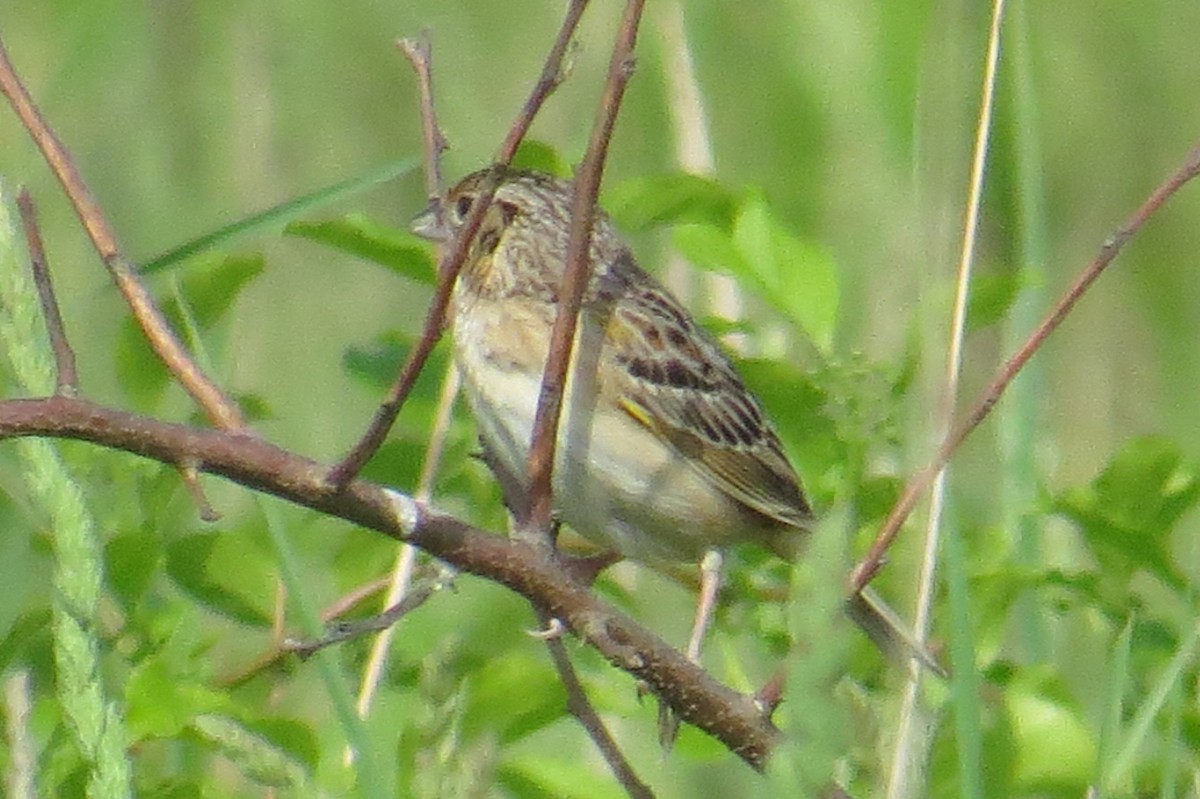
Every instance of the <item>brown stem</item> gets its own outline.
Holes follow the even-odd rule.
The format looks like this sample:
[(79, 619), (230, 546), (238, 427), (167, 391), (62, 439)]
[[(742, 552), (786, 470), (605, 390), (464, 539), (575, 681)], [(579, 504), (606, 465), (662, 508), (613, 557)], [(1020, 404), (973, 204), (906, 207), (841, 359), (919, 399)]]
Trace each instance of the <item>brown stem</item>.
[(1155, 190), (1121, 227), (1117, 229), (1017, 352), (1009, 358), (972, 406), (950, 430), (931, 462), (909, 480), (866, 555), (851, 573), (850, 586), (853, 592), (861, 591), (880, 569), (886, 552), (919, 499), (967, 437), (986, 419), (1005, 391), (1026, 364), (1067, 317), (1075, 305), (1117, 256), (1126, 244), (1162, 206), (1171, 197), (1185, 184), (1200, 174), (1200, 144), (1191, 151), (1183, 164)]
[[(281, 609), (276, 614), (280, 621), (278, 632), (273, 638), (274, 645), (257, 656), (252, 662), (245, 664), (226, 674), (214, 678), (215, 685), (220, 688), (227, 689), (238, 687), (270, 667), (287, 654), (283, 647), (284, 637), (282, 633), (282, 596), (276, 606)], [(349, 611), (361, 603), (386, 590), (389, 580), (383, 577), (356, 587), (344, 595), (336, 599), (320, 612), (320, 618), (323, 623), (327, 623)]]
[(23, 189), (19, 192), (17, 203), (23, 226), (34, 281), (38, 294), (56, 366), (56, 395), (75, 397), (78, 393), (78, 380), (74, 353), (69, 343), (49, 273), (48, 263), (38, 225), (35, 206), (27, 190)]
[[(491, 201), (499, 176), (497, 171), (496, 179), (482, 186), (479, 194), (453, 245), (440, 259), (437, 284), (423, 326), (421, 335), (389, 391), (388, 396), (376, 411), (367, 429), (357, 443), (329, 473), (326, 480), (330, 486), (340, 490), (357, 475), (382, 444), (415, 383), (430, 353), (440, 338), (451, 293), (473, 238)], [(560, 76), (563, 57), (587, 0), (573, 0), (542, 71), (542, 76), (511, 128), (497, 163), (504, 166), (510, 163), (516, 149), (545, 100), (557, 85), (557, 80), (544, 85), (546, 75)]]
[(448, 147), (447, 141), (438, 124), (433, 98), (430, 35), (428, 30), (423, 30), (419, 39), (404, 38), (397, 40), (397, 45), (412, 67), (417, 76), (420, 99), (427, 194), (432, 201), (441, 195), (442, 186), (440, 157)]
[(762, 768), (779, 734), (751, 697), (723, 686), (669, 645), (577, 584), (552, 557), (521, 542), (479, 530), (403, 495), (363, 480), (353, 480), (340, 492), (328, 492), (325, 466), (281, 449), (256, 437), (171, 423), (107, 408), (84, 400), (65, 397), (0, 401), (0, 439), (22, 436), (41, 436), (84, 440), (170, 464), (193, 462), (198, 469), (412, 544), (456, 568), (508, 587), (562, 623), (616, 666), (643, 681), (685, 720), (721, 740), (728, 748), (755, 768)]
[(200, 518), (206, 522), (217, 522), (221, 517), (208, 500), (199, 479), (199, 472), (194, 463), (188, 462), (182, 462), (178, 468), (185, 485), (197, 506)]
[(325, 647), (372, 633), (377, 633), (391, 628), (405, 616), (419, 608), (437, 593), (447, 586), (447, 582), (440, 576), (435, 579), (425, 579), (412, 586), (399, 601), (378, 614), (365, 618), (328, 625), (322, 636), (312, 640), (285, 639), (281, 651), (296, 654), (305, 660)]
[(496, 161), (506, 165), (511, 162), (539, 110), (546, 100), (558, 87), (564, 79), (563, 62), (580, 19), (588, 4), (588, 0), (571, 0), (562, 24), (544, 64), (538, 80), (501, 146)]
[(118, 247), (112, 228), (84, 182), (69, 152), (40, 113), (15, 71), (1, 42), (0, 45), (0, 88), (64, 189), (93, 244), (154, 351), (193, 399), (204, 411), (215, 426), (223, 429), (243, 431), (245, 423), (239, 409), (203, 371), (190, 356), (172, 330), (147, 289), (139, 280), (134, 269)]
[(610, 61), (608, 74), (585, 157), (575, 177), (571, 211), (571, 226), (564, 278), (538, 402), (527, 469), (529, 490), (528, 511), (520, 526), (527, 533), (549, 530), (552, 507), (551, 473), (563, 391), (582, 298), (590, 272), (589, 251), (595, 206), (608, 147), (624, 93), (634, 66), (634, 51), (644, 0), (627, 0)]
[[(648, 786), (640, 780), (588, 698), (570, 659), (562, 635), (550, 635), (545, 641), (555, 667), (567, 693), (567, 709), (585, 730), (628, 795), (637, 799), (653, 799), (654, 794)], [(538, 611), (539, 620), (544, 628), (552, 623), (553, 619), (544, 612)]]

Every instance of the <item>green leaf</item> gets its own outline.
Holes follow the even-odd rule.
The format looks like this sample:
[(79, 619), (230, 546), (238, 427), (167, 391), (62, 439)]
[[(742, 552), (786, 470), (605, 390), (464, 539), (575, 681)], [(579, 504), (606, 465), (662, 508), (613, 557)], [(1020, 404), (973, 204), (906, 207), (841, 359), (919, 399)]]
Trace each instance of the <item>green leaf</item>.
[(362, 476), (366, 479), (411, 490), (417, 485), (428, 445), (427, 435), (423, 440), (407, 440), (392, 438), (384, 443), (363, 469)]
[[(234, 395), (234, 399), (248, 421), (253, 422), (278, 418), (266, 397), (256, 393), (247, 393), (239, 392)], [(200, 423), (201, 416), (200, 411), (196, 411), (196, 422)]]
[(686, 173), (674, 173), (663, 175), (633, 178), (616, 185), (605, 194), (604, 205), (622, 230), (633, 232), (652, 229), (667, 225), (691, 223), (711, 225), (722, 230), (729, 230), (732, 226), (737, 206), (736, 198), (722, 185), (708, 178)]
[(618, 799), (627, 795), (612, 778), (611, 774), (580, 767), (581, 763), (574, 759), (529, 754), (506, 759), (499, 771), (498, 780), (512, 795), (532, 799)]
[(707, 224), (684, 224), (676, 227), (673, 232), (673, 244), (686, 259), (699, 268), (730, 275), (736, 278), (748, 289), (762, 291), (761, 283), (733, 241), (730, 235), (716, 226)]
[(161, 571), (164, 557), (161, 549), (162, 535), (151, 530), (135, 530), (121, 533), (111, 539), (105, 546), (106, 575), (108, 583), (127, 608), (131, 608), (139, 602), (151, 584), (155, 575)]
[[(187, 270), (182, 281), (183, 295), (202, 332), (209, 330), (229, 311), (240, 292), (266, 269), (262, 254), (247, 255), (231, 255), (200, 261)], [(173, 309), (177, 315), (179, 309)]]
[(767, 359), (746, 359), (738, 361), (737, 369), (753, 392), (762, 401), (773, 424), (801, 472), (820, 472), (841, 458), (841, 449), (834, 423), (824, 412), (829, 399), (827, 393), (807, 375), (793, 364)]
[(420, 158), (406, 158), (385, 165), (364, 175), (339, 182), (274, 206), (263, 211), (243, 218), (183, 244), (145, 263), (139, 270), (142, 274), (152, 274), (180, 264), (187, 259), (225, 244), (242, 235), (275, 228), (305, 214), (383, 182), (405, 175), (420, 166)]
[[(190, 265), (182, 281), (181, 293), (188, 307), (189, 314), (201, 333), (209, 332), (229, 311), (241, 290), (264, 271), (265, 265), (262, 255), (235, 255), (231, 256), (211, 256)], [(139, 326), (131, 315), (123, 320), (118, 336), (116, 355), (116, 368), (122, 387), (133, 400), (147, 404), (157, 401), (171, 376), (151, 348)], [(174, 330), (183, 331), (185, 316), (177, 300), (171, 297), (160, 306), (167, 320)]]
[(566, 694), (545, 657), (536, 657), (533, 651), (508, 652), (505, 657), (488, 659), (471, 677), (470, 702), (463, 719), (462, 733), (469, 738), (486, 731), (498, 734), (502, 742), (516, 741), (538, 731), (566, 713)]
[(166, 658), (153, 656), (142, 661), (134, 668), (127, 681), (125, 697), (130, 735), (136, 740), (173, 737), (185, 729), (196, 715), (225, 708), (229, 701), (223, 694), (212, 691), (173, 672)]
[(839, 291), (836, 271), (831, 258), (819, 248), (792, 234), (774, 218), (764, 198), (753, 194), (742, 207), (734, 224), (733, 240), (745, 262), (757, 277), (765, 299), (799, 325), (822, 351), (827, 352), (831, 349), (839, 301)]
[(972, 281), (968, 306), (967, 325), (969, 331), (977, 331), (1002, 320), (1016, 300), (1025, 281), (1023, 272), (1004, 273), (977, 275)]
[[(967, 731), (968, 736), (981, 738), (983, 743), (983, 770), (985, 777), (985, 795), (989, 797), (1011, 797), (1016, 795), (1012, 790), (1012, 784), (1016, 745), (1009, 717), (1004, 708), (993, 701), (983, 705), (983, 715), (978, 729)], [(961, 761), (958, 738), (962, 735), (957, 714), (945, 713), (945, 720), (939, 724), (930, 759), (928, 784), (924, 792), (918, 791), (916, 795), (933, 799), (961, 799), (964, 795), (961, 772)], [(984, 696), (1000, 694), (992, 685)]]
[(1157, 678), (1135, 714), (1126, 737), (1114, 758), (1106, 766), (1104, 773), (1104, 786), (1110, 788), (1122, 785), (1131, 780), (1137, 769), (1139, 753), (1158, 737), (1153, 727), (1174, 689), (1191, 690), (1190, 685), (1195, 676), (1188, 676), (1200, 645), (1200, 623), (1196, 623), (1178, 647), (1169, 664)]
[(351, 346), (344, 352), (342, 365), (345, 371), (352, 377), (373, 389), (382, 390), (390, 386), (394, 380), (409, 348), (409, 338), (397, 331), (390, 331), (382, 334), (368, 344)]
[[(348, 374), (374, 390), (384, 390), (392, 385), (411, 348), (411, 338), (395, 330), (383, 333), (370, 343), (348, 347), (343, 356), (343, 367)], [(424, 367), (412, 394), (413, 399), (420, 397), (432, 399), (437, 395), (439, 382), (447, 367), (448, 357), (443, 346), (433, 350)]]
[[(269, 626), (270, 621), (265, 613), (252, 605), (212, 575), (219, 573), (224, 580), (244, 580), (247, 576), (246, 571), (265, 571), (264, 565), (254, 563), (245, 557), (245, 545), (236, 547), (240, 555), (219, 552), (222, 534), (193, 534), (172, 542), (167, 549), (167, 572), (177, 584), (199, 602), (215, 611), (245, 624), (260, 627)], [(219, 564), (230, 560), (238, 561), (235, 569), (214, 568), (214, 564)]]
[(1183, 462), (1181, 454), (1174, 444), (1162, 438), (1146, 437), (1130, 441), (1090, 485), (1068, 491), (1056, 503), (1056, 510), (1078, 524), (1109, 577), (1121, 583), (1139, 568), (1147, 569), (1171, 585), (1180, 587), (1184, 584), (1171, 562), (1168, 535), (1178, 521), (1200, 498), (1200, 479), (1194, 466)]
[(6, 672), (12, 663), (21, 662), (28, 664), (36, 661), (38, 651), (48, 654), (51, 648), (51, 614), (49, 609), (42, 607), (27, 612), (17, 617), (8, 630), (6, 635), (0, 639), (0, 672)]
[(557, 151), (550, 145), (541, 141), (527, 138), (522, 141), (511, 163), (512, 168), (532, 170), (549, 174), (560, 177), (569, 177), (569, 170), (566, 164)]
[(1059, 697), (1018, 683), (1008, 685), (1005, 699), (1015, 747), (1015, 760), (1013, 766), (1013, 795), (1065, 792), (1071, 795), (1083, 795), (1091, 776), (1096, 754), (1096, 743), (1087, 723)]
[(272, 742), (228, 715), (210, 713), (197, 716), (192, 723), (192, 730), (214, 746), (248, 778), (261, 785), (295, 791), (294, 795), (320, 797), (325, 796), (312, 785), (306, 764), (297, 762), (290, 752), (282, 750)]
[(423, 284), (432, 285), (435, 281), (436, 269), (429, 244), (410, 233), (380, 224), (358, 212), (340, 218), (319, 222), (295, 221), (286, 225), (285, 234), (304, 238), (379, 264), (402, 276)]
[(258, 720), (247, 720), (243, 722), (246, 728), (265, 739), (292, 758), (300, 761), (311, 770), (316, 770), (320, 760), (320, 745), (313, 729), (306, 724), (286, 718), (271, 718)]
[(6, 530), (0, 541), (0, 584), (3, 588), (4, 599), (0, 604), (0, 638), (8, 634), (31, 598), (44, 596), (44, 588), (50, 580), (50, 564), (36, 544), (37, 535), (24, 520), (20, 519), (15, 507), (7, 502), (6, 490), (9, 486), (0, 487), (0, 530)]

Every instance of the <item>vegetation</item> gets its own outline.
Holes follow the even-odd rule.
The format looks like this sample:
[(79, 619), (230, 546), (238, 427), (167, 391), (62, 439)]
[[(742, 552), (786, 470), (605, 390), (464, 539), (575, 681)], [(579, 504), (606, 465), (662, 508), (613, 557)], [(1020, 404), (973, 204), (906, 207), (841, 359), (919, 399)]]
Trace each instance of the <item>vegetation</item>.
[[(689, 726), (668, 757), (658, 751), (654, 702), (639, 700), (631, 677), (566, 639), (586, 691), (640, 777), (661, 797), (817, 795), (834, 779), (852, 795), (953, 797), (1194, 796), (1200, 770), (1197, 649), (1200, 343), (1197, 283), (1187, 277), (1200, 243), (1200, 194), (1188, 187), (1127, 248), (950, 464), (931, 612), (933, 641), (955, 676), (921, 680), (907, 786), (894, 777), (907, 674), (834, 613), (853, 562), (864, 553), (908, 479), (931, 459), (946, 425), (939, 413), (989, 18), (979, 4), (778, 4), (650, 2), (600, 195), (646, 265), (666, 278), (737, 352), (747, 381), (760, 393), (824, 521), (806, 558), (793, 570), (753, 548), (736, 552), (705, 667), (731, 688), (754, 693), (784, 667), (789, 678), (775, 720), (786, 733), (765, 777)], [(353, 712), (373, 640), (359, 637), (305, 660), (276, 654), (281, 635), (315, 636), (319, 614), (392, 570), (398, 545), (380, 534), (204, 476), (200, 484), (220, 519), (206, 522), (178, 469), (81, 442), (22, 438), (0, 444), (0, 664), (8, 735), (0, 760), (10, 794), (25, 774), (48, 796), (133, 796), (605, 797), (624, 793), (576, 720), (525, 599), (488, 580), (465, 575), (399, 622), (368, 714)], [(275, 445), (332, 464), (357, 440), (419, 334), (435, 276), (432, 250), (405, 230), (425, 203), (416, 81), (392, 42), (431, 28), (435, 93), (451, 180), (491, 160), (536, 78), (562, 18), (563, 2), (136, 4), (11, 0), (0, 13), (0, 33), (11, 57), (186, 345)], [(964, 408), (1110, 235), (1196, 144), (1197, 9), (1163, 2), (1090, 8), (1016, 1), (1007, 8), (958, 403)], [(0, 113), (0, 171), (9, 223), (0, 227), (3, 399), (53, 391), (41, 326), (20, 312), (27, 264), (10, 197), (22, 183), (37, 201), (51, 269), (87, 398), (161, 419), (206, 424), (148, 347), (16, 117)], [(569, 75), (538, 117), (518, 161), (567, 175), (584, 154), (620, 8), (598, 2), (583, 17)], [(507, 520), (464, 408), (454, 408), (432, 492), (434, 506), (498, 534)], [(598, 595), (677, 646), (684, 642), (694, 595), (689, 579), (623, 563), (600, 577)], [(448, 355), (439, 346), (366, 477), (413, 494), (426, 456)], [(922, 500), (874, 585), (909, 618), (914, 615), (929, 505)], [(384, 600), (376, 592), (350, 615), (374, 614)], [(418, 581), (437, 578), (432, 561), (418, 559)]]

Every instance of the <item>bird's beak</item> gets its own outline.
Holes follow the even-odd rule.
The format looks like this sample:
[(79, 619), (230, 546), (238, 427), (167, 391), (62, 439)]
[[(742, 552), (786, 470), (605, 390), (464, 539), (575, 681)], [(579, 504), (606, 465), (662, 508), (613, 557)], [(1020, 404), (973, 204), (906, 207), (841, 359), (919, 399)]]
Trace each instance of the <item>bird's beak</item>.
[(410, 228), (415, 235), (437, 242), (444, 242), (451, 239), (453, 233), (446, 221), (441, 199), (434, 199), (425, 209), (412, 220)]

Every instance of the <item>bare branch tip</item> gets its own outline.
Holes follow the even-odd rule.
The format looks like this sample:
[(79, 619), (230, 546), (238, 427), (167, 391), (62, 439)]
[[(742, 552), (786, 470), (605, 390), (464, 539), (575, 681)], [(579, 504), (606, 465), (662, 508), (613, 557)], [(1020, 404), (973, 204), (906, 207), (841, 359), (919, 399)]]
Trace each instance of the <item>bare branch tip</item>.
[(200, 517), (204, 522), (212, 523), (221, 520), (221, 514), (215, 510), (207, 498), (199, 479), (200, 473), (200, 464), (192, 459), (180, 464), (178, 468), (185, 485), (197, 505)]
[(542, 641), (548, 641), (560, 638), (564, 635), (566, 628), (562, 620), (556, 617), (551, 617), (548, 622), (542, 629), (524, 631), (532, 638)]

